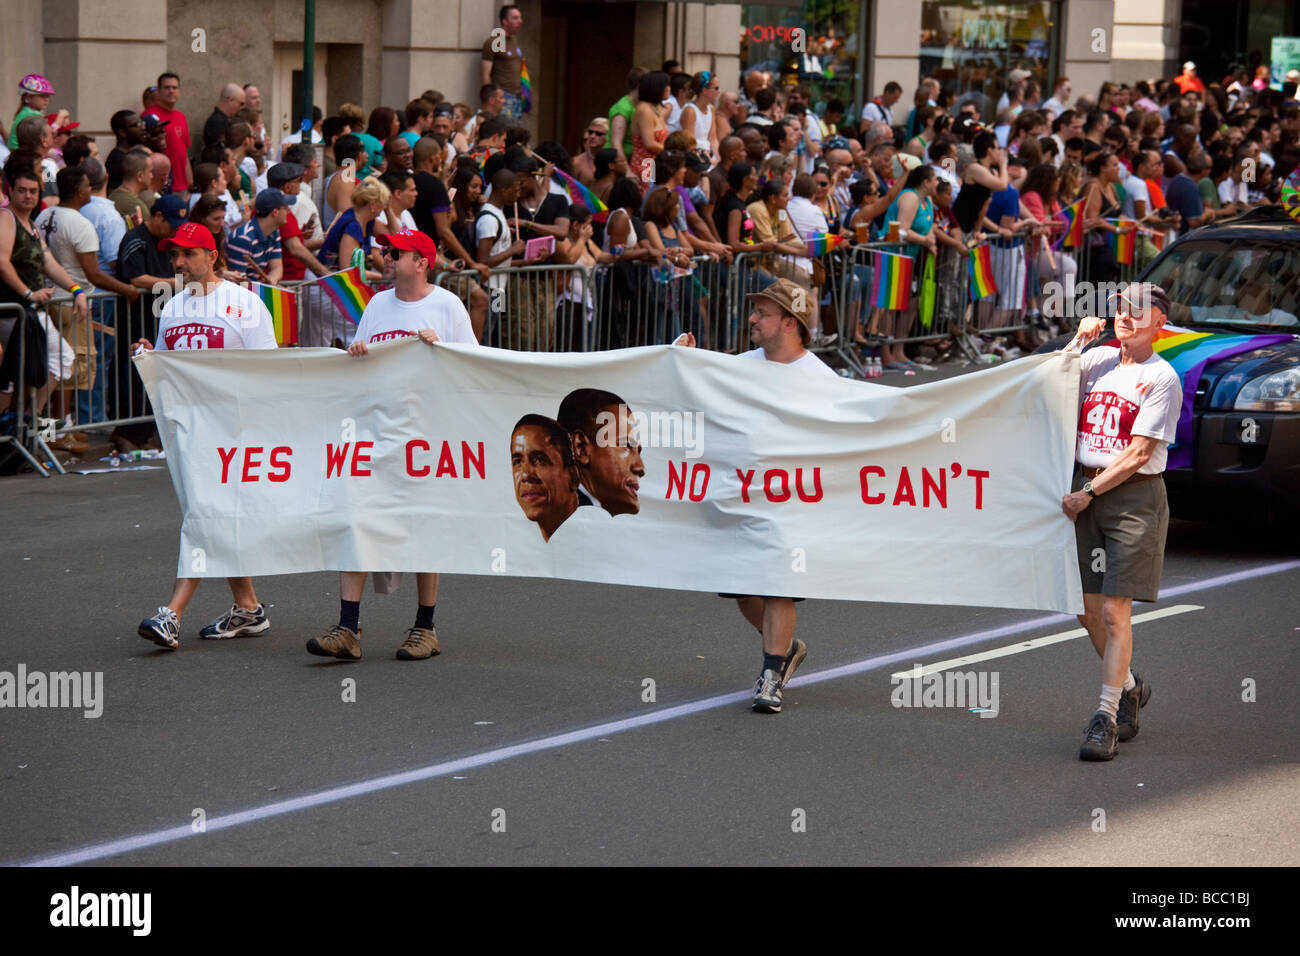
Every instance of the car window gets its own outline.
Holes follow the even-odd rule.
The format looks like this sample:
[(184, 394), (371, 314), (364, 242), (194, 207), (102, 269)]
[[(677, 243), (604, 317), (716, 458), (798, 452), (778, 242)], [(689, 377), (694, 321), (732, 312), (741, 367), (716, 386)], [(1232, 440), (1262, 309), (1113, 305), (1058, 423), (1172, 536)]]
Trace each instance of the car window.
[(1291, 327), (1300, 326), (1300, 242), (1258, 240), (1226, 242), (1214, 239), (1181, 243), (1159, 262), (1145, 279), (1164, 286), (1173, 304), (1169, 320), (1174, 325), (1194, 325), (1198, 322)]

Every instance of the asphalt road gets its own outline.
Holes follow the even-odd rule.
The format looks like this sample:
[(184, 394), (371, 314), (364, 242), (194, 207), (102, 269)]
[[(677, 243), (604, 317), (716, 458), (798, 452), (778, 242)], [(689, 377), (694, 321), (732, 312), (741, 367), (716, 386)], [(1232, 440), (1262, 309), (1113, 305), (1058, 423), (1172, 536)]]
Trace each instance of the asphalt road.
[[(965, 708), (893, 708), (891, 672), (1070, 631), (1075, 621), (1034, 612), (817, 601), (800, 605), (799, 631), (811, 650), (779, 716), (754, 715), (748, 706), (760, 645), (730, 602), (703, 594), (495, 577), (445, 577), (436, 619), (445, 653), (425, 662), (399, 662), (392, 656), (414, 611), (411, 580), (394, 596), (366, 595), (362, 613), (364, 660), (351, 664), (310, 657), (302, 644), (334, 623), (338, 579), (323, 573), (258, 580), (274, 626), (268, 636), (223, 642), (199, 641), (196, 630), (229, 605), (224, 582), (205, 582), (183, 621), (182, 649), (166, 653), (136, 636), (137, 622), (167, 599), (174, 570), (180, 514), (165, 471), (0, 480), (5, 525), (1, 671), (103, 671), (103, 713), (96, 719), (67, 709), (0, 709), (1, 862), (139, 864), (1039, 864), (1294, 864), (1300, 861), (1298, 665), (1300, 562), (1262, 531), (1173, 523), (1160, 608), (1197, 607), (1136, 625), (1136, 666), (1155, 688), (1138, 737), (1110, 764), (1081, 764), (1075, 754), (1099, 688), (1099, 663), (1085, 640), (1074, 638), (968, 666), (1000, 675), (998, 715), (985, 719)], [(1246, 679), (1255, 681), (1255, 703), (1241, 700)], [(645, 678), (655, 680), (655, 702), (643, 701)], [(345, 679), (355, 680), (355, 702), (344, 702)]]

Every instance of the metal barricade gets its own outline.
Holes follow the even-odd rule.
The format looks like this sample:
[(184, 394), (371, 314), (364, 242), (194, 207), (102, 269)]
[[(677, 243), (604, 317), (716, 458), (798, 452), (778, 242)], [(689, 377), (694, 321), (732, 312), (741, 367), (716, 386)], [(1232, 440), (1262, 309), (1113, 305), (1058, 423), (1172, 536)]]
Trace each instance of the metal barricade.
[[(41, 460), (57, 464), (57, 459), (43, 441), (38, 424), (39, 411), (38, 402), (29, 402), (29, 392), (39, 397), (45, 389), (28, 387), (28, 352), (31, 347), (34, 360), (41, 361), (47, 350), (36, 336), (43, 334), (36, 311), (15, 303), (0, 304), (0, 344), (4, 345), (5, 359), (4, 368), (13, 392), (11, 404), (4, 414), (5, 428), (0, 433), (0, 447), (10, 445), (43, 477), (49, 477), (50, 473)], [(7, 433), (12, 426), (12, 434)]]
[(978, 252), (982, 246), (987, 246), (996, 291), (975, 301), (972, 330), (982, 335), (996, 335), (1022, 332), (1032, 325), (1027, 319), (1031, 285), (1031, 266), (1027, 243), (1024, 239), (994, 239), (976, 246), (973, 252)]
[(591, 277), (586, 267), (575, 264), (524, 266), (493, 270), (485, 290), (479, 285), (477, 272), (469, 268), (459, 272), (442, 271), (433, 276), (433, 283), (454, 292), (465, 305), (474, 321), (476, 311), (482, 316), (480, 341), (486, 345), (524, 351), (585, 351), (596, 347), (596, 313), (590, 287)]

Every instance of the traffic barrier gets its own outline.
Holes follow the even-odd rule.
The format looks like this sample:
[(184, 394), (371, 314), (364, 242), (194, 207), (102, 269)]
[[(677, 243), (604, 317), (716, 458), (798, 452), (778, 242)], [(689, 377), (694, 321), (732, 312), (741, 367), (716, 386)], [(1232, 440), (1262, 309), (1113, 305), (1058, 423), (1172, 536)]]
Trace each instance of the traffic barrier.
[(4, 345), (6, 377), (10, 377), (13, 395), (10, 407), (3, 416), (5, 427), (0, 430), (0, 447), (11, 446), (43, 477), (50, 477), (50, 472), (42, 462), (47, 461), (57, 464), (57, 459), (41, 438), (38, 421), (40, 411), (31, 400), (38, 390), (27, 386), (28, 352), (32, 344), (33, 361), (45, 361), (46, 344), (29, 338), (29, 327), (34, 336), (41, 332), (36, 310), (14, 303), (2, 303), (0, 307), (0, 345)]

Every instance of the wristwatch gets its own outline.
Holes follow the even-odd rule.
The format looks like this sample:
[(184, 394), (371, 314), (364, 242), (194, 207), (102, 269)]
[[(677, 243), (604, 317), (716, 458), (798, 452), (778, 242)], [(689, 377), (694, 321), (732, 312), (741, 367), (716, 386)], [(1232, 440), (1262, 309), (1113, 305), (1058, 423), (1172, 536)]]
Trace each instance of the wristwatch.
[(1090, 497), (1094, 499), (1097, 497), (1097, 493), (1093, 489), (1091, 480), (1087, 480), (1081, 488), (1081, 490), (1087, 493)]

